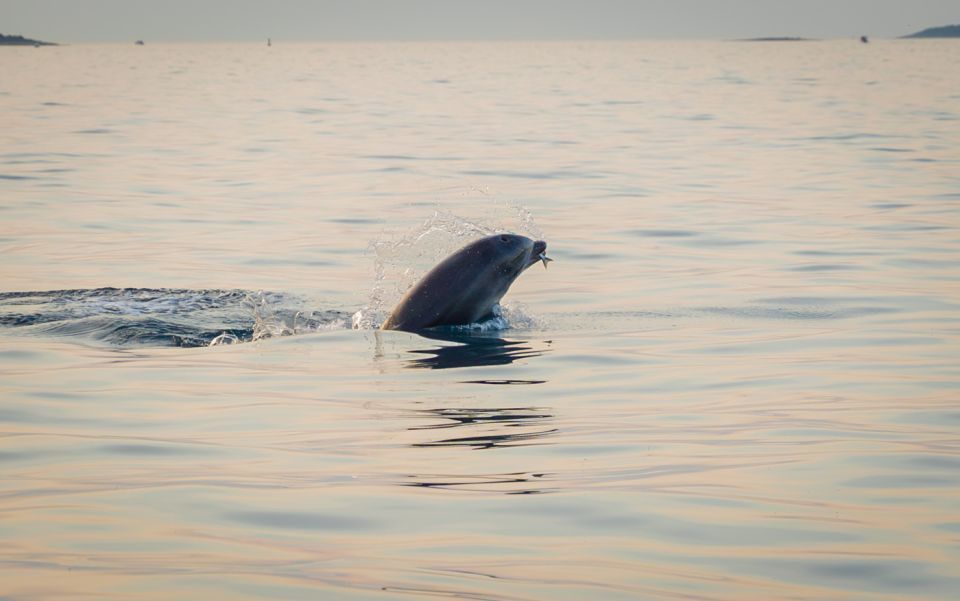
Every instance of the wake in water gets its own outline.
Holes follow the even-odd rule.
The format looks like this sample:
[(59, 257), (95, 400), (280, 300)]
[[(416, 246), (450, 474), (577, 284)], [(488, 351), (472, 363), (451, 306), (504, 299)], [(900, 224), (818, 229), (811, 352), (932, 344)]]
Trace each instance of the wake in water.
[(0, 293), (0, 326), (16, 327), (21, 334), (57, 337), (83, 338), (118, 346), (164, 346), (195, 347), (251, 341), (269, 337), (349, 327), (350, 313), (333, 310), (316, 311), (305, 308), (299, 299), (281, 294), (243, 291), (164, 289), (99, 288), (95, 289)]

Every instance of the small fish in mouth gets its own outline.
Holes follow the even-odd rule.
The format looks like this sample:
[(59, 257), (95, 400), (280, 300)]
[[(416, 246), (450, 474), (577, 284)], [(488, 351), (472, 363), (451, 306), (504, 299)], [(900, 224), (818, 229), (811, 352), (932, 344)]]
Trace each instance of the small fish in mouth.
[(542, 262), (545, 269), (548, 267), (548, 262), (550, 262), (554, 260), (550, 258), (545, 255), (545, 253), (540, 253), (538, 258)]

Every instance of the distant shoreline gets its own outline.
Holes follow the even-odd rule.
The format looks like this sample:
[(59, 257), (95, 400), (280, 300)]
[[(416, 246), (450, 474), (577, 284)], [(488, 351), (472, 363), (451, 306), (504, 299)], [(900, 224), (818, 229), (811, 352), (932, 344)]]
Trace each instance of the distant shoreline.
[[(613, 42), (636, 41), (651, 41), (669, 38), (641, 38), (577, 39), (564, 40), (558, 39), (533, 39), (504, 40), (494, 39), (435, 40), (431, 39), (408, 40), (404, 39), (390, 40), (286, 40), (286, 43), (374, 43), (381, 42), (418, 43), (441, 42), (484, 42), (515, 41), (519, 42), (582, 41), (609, 41)], [(939, 39), (960, 38), (960, 25), (947, 25), (927, 28), (910, 34), (888, 39)], [(33, 39), (18, 35), (10, 35), (0, 34), (0, 46), (59, 46), (59, 43)], [(797, 36), (761, 36), (748, 38), (728, 38), (728, 41), (745, 42), (809, 42), (826, 41), (820, 38), (809, 38)], [(181, 41), (177, 40), (168, 43), (252, 43), (254, 40), (233, 40)], [(81, 43), (130, 43), (117, 41), (111, 42), (88, 42)], [(701, 38), (705, 40), (717, 40), (717, 38)], [(826, 42), (832, 39), (847, 39), (845, 38), (827, 38)], [(854, 39), (860, 36), (852, 35)]]
[(934, 38), (960, 38), (960, 25), (946, 25), (948, 26), (932, 27), (907, 35), (901, 37), (901, 39)]
[(0, 34), (0, 45), (13, 46), (57, 46), (58, 44), (51, 42), (41, 41), (23, 37), (22, 35), (8, 35)]

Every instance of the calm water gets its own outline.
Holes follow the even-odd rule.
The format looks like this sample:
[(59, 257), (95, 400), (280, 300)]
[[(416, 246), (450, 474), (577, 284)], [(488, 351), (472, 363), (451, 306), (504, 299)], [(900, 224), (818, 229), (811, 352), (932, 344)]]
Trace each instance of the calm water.
[[(365, 45), (114, 45), (0, 49), (0, 292), (75, 291), (0, 297), (0, 587), (1, 599), (664, 599), (957, 599), (960, 585), (960, 44), (950, 41), (771, 43), (714, 42)], [(451, 340), (369, 329), (415, 276), (477, 232), (500, 228), (544, 236), (555, 263), (526, 272), (508, 293), (509, 330)], [(170, 327), (200, 344), (227, 330), (256, 342), (193, 348), (168, 347)]]

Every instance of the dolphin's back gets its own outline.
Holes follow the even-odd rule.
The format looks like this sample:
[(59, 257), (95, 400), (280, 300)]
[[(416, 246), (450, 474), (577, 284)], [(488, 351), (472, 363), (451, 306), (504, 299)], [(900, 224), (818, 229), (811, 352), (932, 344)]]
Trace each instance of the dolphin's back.
[(478, 265), (484, 265), (482, 247), (478, 244), (481, 240), (448, 257), (428, 272), (418, 283), (408, 290), (381, 329), (414, 331), (439, 325), (472, 323), (492, 312), (492, 307), (478, 306), (474, 291), (478, 284)]

